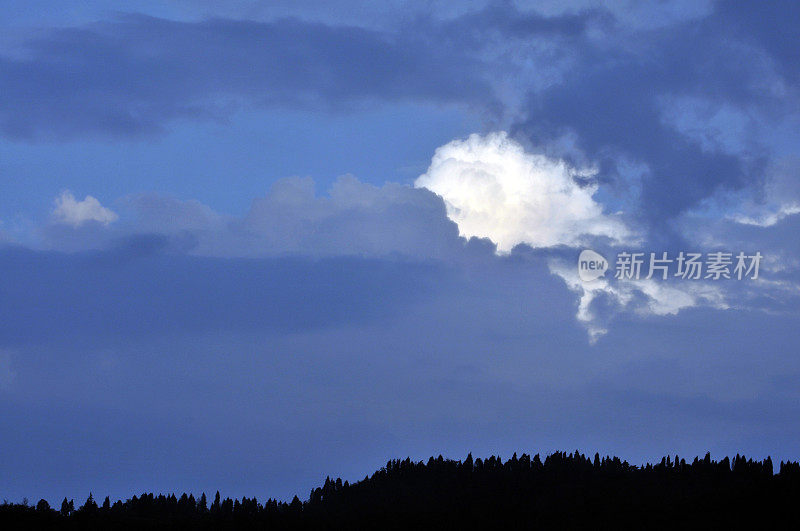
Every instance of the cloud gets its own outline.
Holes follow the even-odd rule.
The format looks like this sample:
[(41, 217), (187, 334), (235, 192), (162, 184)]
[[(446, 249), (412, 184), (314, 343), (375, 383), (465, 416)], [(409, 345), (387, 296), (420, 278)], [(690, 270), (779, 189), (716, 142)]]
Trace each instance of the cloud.
[(776, 211), (764, 213), (756, 217), (752, 217), (744, 215), (737, 215), (732, 218), (737, 222), (742, 224), (759, 226), (760, 227), (769, 227), (774, 225), (787, 217), (800, 213), (800, 204), (791, 204), (778, 207)]
[[(579, 277), (574, 263), (570, 264), (562, 260), (550, 260), (549, 265), (550, 271), (563, 279), (569, 289), (579, 295), (579, 301), (576, 317), (586, 328), (592, 343), (608, 332), (608, 323), (615, 314), (622, 310), (631, 310), (642, 315), (655, 315), (659, 316), (674, 315), (682, 310), (701, 305), (722, 309), (728, 308), (724, 292), (717, 286), (707, 283), (685, 283), (679, 286), (651, 279), (629, 280), (616, 280), (601, 278), (588, 282), (582, 281)], [(597, 302), (604, 302), (599, 308)]]
[(96, 222), (106, 225), (117, 220), (118, 216), (115, 212), (101, 205), (95, 197), (88, 195), (81, 201), (77, 201), (71, 192), (65, 190), (61, 195), (54, 200), (54, 208), (52, 212), (53, 219), (58, 223), (66, 224), (74, 227), (78, 227), (88, 222)]
[(797, 144), (798, 94), (796, 88), (796, 57), (787, 37), (793, 33), (788, 17), (799, 9), (796, 3), (773, 4), (764, 9), (741, 2), (719, 2), (700, 17), (677, 20), (668, 28), (620, 26), (619, 19), (564, 44), (572, 60), (557, 84), (528, 92), (524, 113), (510, 126), (514, 134), (540, 146), (567, 133), (575, 135), (577, 147), (599, 165), (602, 179), (621, 182), (620, 159), (648, 168), (641, 178), (641, 195), (635, 212), (650, 230), (662, 233), (671, 220), (718, 193), (745, 190), (758, 194), (762, 189), (764, 168), (776, 160), (775, 147), (783, 143), (792, 151)]
[[(682, 217), (679, 224), (681, 232), (686, 235), (688, 245), (694, 248), (741, 250), (761, 253), (763, 257), (757, 281), (736, 286), (738, 293), (729, 298), (736, 301), (736, 307), (756, 308), (770, 313), (795, 312), (800, 299), (800, 240), (795, 236), (800, 228), (800, 215), (783, 211), (774, 205), (762, 205), (759, 209), (744, 208), (753, 219), (744, 219), (738, 216), (719, 217), (714, 211), (698, 212)], [(730, 295), (735, 293), (732, 289)]]
[[(378, 187), (349, 176), (339, 177), (325, 194), (318, 194), (313, 179), (297, 177), (277, 180), (265, 196), (255, 199), (249, 212), (241, 217), (220, 214), (196, 200), (183, 201), (155, 194), (138, 194), (118, 201), (124, 222), (113, 224), (99, 222), (100, 215), (81, 215), (96, 222), (51, 224), (46, 227), (47, 249), (59, 251), (101, 250), (108, 261), (127, 263), (168, 254), (231, 259), (312, 258), (365, 258), (404, 262), (438, 263), (459, 269), (470, 263), (490, 265), (530, 256), (528, 267), (546, 267), (578, 297), (574, 317), (587, 329), (592, 343), (611, 330), (610, 323), (623, 315), (667, 316), (698, 307), (793, 311), (798, 283), (795, 248), (787, 244), (786, 234), (794, 231), (796, 215), (773, 227), (752, 226), (721, 219), (714, 225), (703, 219), (683, 219), (676, 229), (687, 237), (691, 250), (719, 248), (729, 251), (763, 251), (762, 282), (749, 284), (672, 281), (599, 279), (590, 283), (580, 282), (574, 262), (583, 243), (603, 253), (629, 245), (641, 245), (622, 216), (605, 214), (594, 196), (599, 187), (591, 172), (581, 172), (555, 157), (529, 153), (503, 133), (452, 141), (436, 152), (428, 172), (412, 187), (390, 182)], [(62, 204), (95, 204), (88, 198), (81, 202), (70, 199)]]
[(335, 181), (326, 193), (317, 194), (314, 179), (295, 177), (276, 180), (265, 196), (254, 199), (249, 212), (240, 217), (221, 214), (196, 200), (181, 200), (152, 193), (131, 196), (118, 201), (124, 222), (111, 225), (118, 215), (103, 207), (91, 195), (79, 203), (67, 191), (59, 197), (53, 216), (58, 223), (46, 226), (42, 232), (46, 247), (52, 250), (71, 251), (127, 246), (136, 236), (149, 235), (170, 251), (217, 257), (267, 257), (296, 255), (322, 257), (345, 256), (379, 257), (396, 256), (417, 259), (450, 259), (465, 249), (466, 242), (459, 238), (457, 226), (447, 218), (443, 201), (430, 191), (396, 183), (388, 183), (378, 186), (362, 182), (352, 176), (342, 176)]
[(423, 258), (445, 258), (464, 245), (458, 240), (456, 227), (447, 219), (441, 200), (427, 190), (420, 190), (395, 183), (387, 183), (380, 187), (361, 182), (353, 176), (343, 176), (334, 183), (327, 196), (317, 196), (311, 178), (289, 178), (276, 182), (267, 196), (254, 201), (250, 211), (241, 223), (231, 227), (249, 247), (270, 254), (341, 255), (382, 256), (393, 254)]
[(149, 232), (174, 233), (198, 231), (203, 232), (223, 229), (229, 218), (216, 212), (210, 207), (196, 200), (180, 200), (155, 193), (143, 193), (126, 197), (122, 202), (124, 208), (130, 210), (134, 216), (137, 229)]
[(455, 140), (437, 149), (428, 170), (415, 181), (416, 187), (429, 189), (444, 199), (449, 218), (456, 222), (463, 237), (488, 238), (496, 243), (498, 253), (508, 253), (517, 244), (527, 244), (533, 247), (550, 247), (560, 245), (576, 246), (590, 237), (605, 237), (617, 243), (627, 240), (633, 235), (619, 217), (605, 214), (602, 206), (593, 199), (597, 185), (577, 182), (594, 176), (594, 170), (580, 170), (570, 167), (565, 161), (527, 152), (503, 131), (483, 136), (474, 134), (465, 140)]
[(323, 109), (332, 110), (380, 101), (415, 100), (451, 103), (471, 103), (482, 106), (493, 101), (488, 82), (479, 75), (478, 61), (445, 44), (434, 46), (405, 32), (378, 31), (350, 26), (334, 26), (291, 19), (261, 22), (217, 18), (198, 22), (182, 22), (140, 15), (123, 15), (115, 19), (79, 27), (45, 30), (24, 44), (15, 55), (0, 55), (0, 134), (21, 139), (69, 139), (88, 136), (134, 137), (159, 133), (176, 120), (223, 120), (243, 106)]
[[(791, 152), (766, 168), (763, 189), (756, 193), (734, 198), (720, 198), (726, 200), (733, 205), (726, 205), (727, 217), (741, 224), (763, 227), (771, 227), (789, 217), (794, 216), (800, 213), (800, 184), (797, 178), (797, 173), (800, 169), (800, 159), (795, 152)], [(794, 135), (788, 135), (790, 150), (794, 150), (795, 140), (800, 140), (800, 136)]]
[(262, 19), (254, 9), (207, 9), (213, 18), (174, 20), (139, 14), (128, 14), (79, 26), (42, 29), (10, 49), (0, 49), (0, 134), (17, 139), (71, 139), (89, 136), (138, 137), (162, 133), (177, 120), (224, 120), (243, 107), (331, 110), (358, 108), (382, 102), (419, 101), (468, 107), (492, 119), (505, 115), (508, 102), (523, 100), (528, 86), (549, 86), (558, 79), (573, 50), (562, 41), (573, 42), (607, 16), (600, 7), (546, 17), (534, 11), (520, 11), (511, 4), (480, 1), (457, 7), (448, 2), (410, 6), (399, 1), (396, 14), (388, 15), (384, 5), (378, 10), (392, 24), (359, 26), (366, 11), (374, 11), (373, 7), (344, 10), (337, 4), (335, 16), (315, 2), (314, 6), (270, 9)]
[(0, 381), (11, 367), (2, 349), (37, 342), (70, 344), (74, 341), (97, 344), (134, 341), (138, 338), (174, 333), (201, 334), (211, 330), (270, 331), (289, 332), (381, 320), (429, 298), (442, 285), (447, 285), (446, 268), (439, 264), (389, 258), (315, 257), (219, 258), (188, 256), (163, 248), (159, 242), (140, 237), (123, 246), (86, 252), (33, 251), (19, 247), (0, 249), (0, 266), (4, 272), (0, 285), (4, 303), (0, 307)]

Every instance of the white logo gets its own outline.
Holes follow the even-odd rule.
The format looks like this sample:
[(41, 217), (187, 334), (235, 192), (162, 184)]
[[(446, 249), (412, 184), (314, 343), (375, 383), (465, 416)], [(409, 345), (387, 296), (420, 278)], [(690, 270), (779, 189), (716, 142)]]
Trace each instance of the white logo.
[(603, 276), (608, 269), (609, 265), (607, 260), (597, 252), (588, 249), (581, 252), (578, 261), (578, 273), (581, 280), (586, 282), (595, 280)]
[[(705, 254), (698, 252), (660, 253), (630, 252), (624, 251), (617, 253), (613, 278), (623, 281), (678, 278), (693, 280), (729, 280), (758, 279), (760, 265), (763, 255), (759, 252), (748, 254), (744, 252), (710, 252)], [(604, 276), (609, 267), (609, 262), (599, 253), (588, 249), (581, 252), (578, 261), (578, 269), (579, 277), (582, 281), (589, 282)]]

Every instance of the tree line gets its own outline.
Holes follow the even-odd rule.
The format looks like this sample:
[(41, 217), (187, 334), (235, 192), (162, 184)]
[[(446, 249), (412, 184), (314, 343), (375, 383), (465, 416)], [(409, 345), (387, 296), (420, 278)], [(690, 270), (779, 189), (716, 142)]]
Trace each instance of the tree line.
[(576, 452), (556, 452), (545, 457), (515, 454), (505, 461), (498, 457), (457, 460), (431, 457), (427, 462), (394, 459), (372, 475), (354, 483), (328, 478), (302, 502), (296, 495), (290, 503), (269, 498), (263, 504), (255, 498), (223, 499), (218, 491), (210, 501), (205, 495), (146, 494), (112, 502), (108, 496), (99, 504), (91, 493), (81, 506), (65, 498), (59, 507), (51, 507), (44, 498), (35, 504), (4, 502), (0, 507), (0, 528), (131, 529), (412, 529), (454, 528), (515, 529), (589, 528), (593, 529), (707, 527), (711, 528), (774, 527), (797, 526), (800, 515), (800, 463), (781, 461), (776, 474), (771, 459), (755, 460), (741, 456), (712, 460), (710, 454), (688, 461), (677, 456), (664, 457), (659, 463), (636, 466), (615, 457), (589, 456)]

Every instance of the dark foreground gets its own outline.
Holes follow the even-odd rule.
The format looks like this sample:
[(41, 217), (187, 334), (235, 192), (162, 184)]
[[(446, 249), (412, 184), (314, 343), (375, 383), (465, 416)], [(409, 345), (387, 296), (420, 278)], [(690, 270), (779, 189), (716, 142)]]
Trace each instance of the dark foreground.
[(800, 464), (782, 462), (776, 475), (771, 460), (755, 461), (739, 457), (714, 461), (708, 456), (688, 463), (678, 458), (664, 458), (660, 464), (637, 467), (615, 458), (589, 458), (576, 453), (556, 453), (544, 459), (523, 455), (504, 462), (498, 458), (457, 461), (431, 458), (426, 464), (394, 460), (371, 476), (355, 483), (327, 480), (303, 503), (296, 497), (290, 504), (269, 500), (263, 504), (249, 498), (207, 500), (205, 496), (143, 494), (124, 501), (98, 503), (91, 497), (80, 507), (65, 499), (60, 508), (50, 508), (43, 499), (35, 506), (7, 503), (0, 506), (0, 529), (62, 528), (67, 529), (369, 529), (553, 529), (576, 528), (599, 529), (667, 529), (800, 528)]

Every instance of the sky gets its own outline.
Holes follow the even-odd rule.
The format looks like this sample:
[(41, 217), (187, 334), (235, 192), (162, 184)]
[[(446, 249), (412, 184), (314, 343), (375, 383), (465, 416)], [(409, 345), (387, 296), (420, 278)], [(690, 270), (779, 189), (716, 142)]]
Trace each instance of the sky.
[[(7, 1), (0, 17), (0, 499), (125, 498), (141, 492), (220, 492), (225, 496), (304, 497), (327, 476), (357, 481), (394, 458), (578, 451), (615, 455), (637, 464), (669, 455), (735, 455), (797, 461), (800, 444), (800, 154), (800, 6), (795, 2), (685, 1), (271, 1), (122, 3), (94, 0), (71, 6), (50, 0)], [(697, 280), (676, 274), (680, 254), (699, 253), (706, 268)], [(585, 280), (578, 257), (588, 249), (607, 261), (600, 277)], [(714, 253), (730, 253), (729, 277), (708, 275)], [(619, 266), (624, 254), (643, 253), (641, 279)], [(649, 265), (664, 252), (670, 261), (665, 279)], [(739, 252), (760, 268), (735, 272)]]

